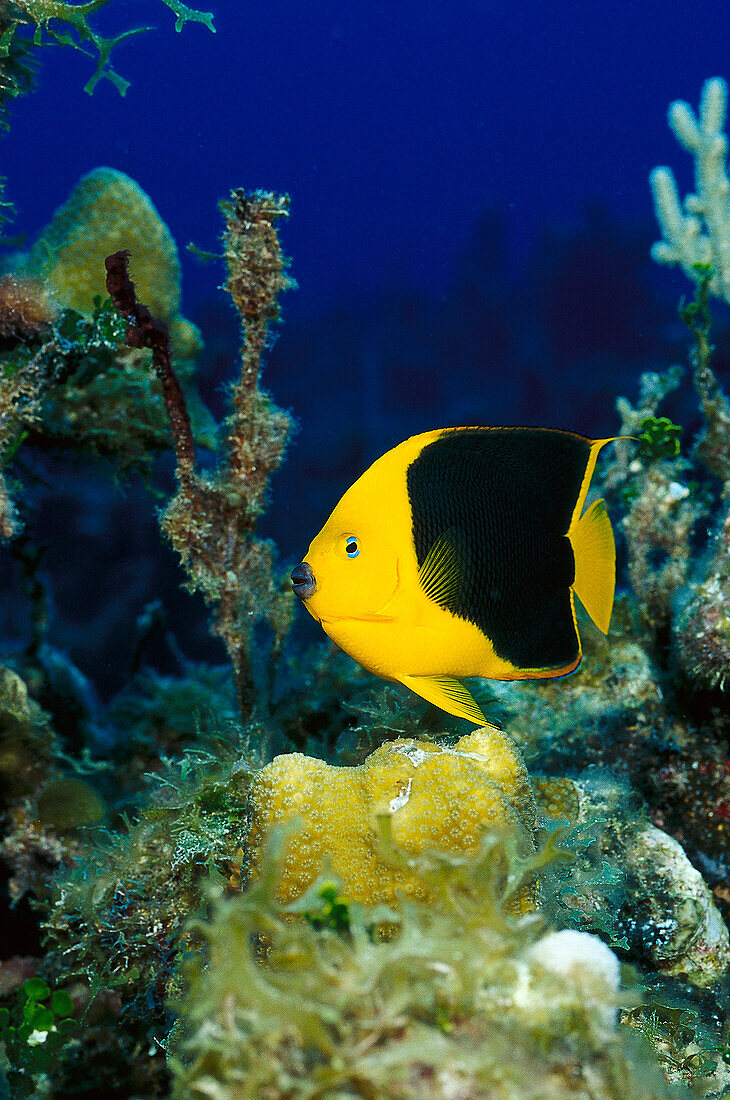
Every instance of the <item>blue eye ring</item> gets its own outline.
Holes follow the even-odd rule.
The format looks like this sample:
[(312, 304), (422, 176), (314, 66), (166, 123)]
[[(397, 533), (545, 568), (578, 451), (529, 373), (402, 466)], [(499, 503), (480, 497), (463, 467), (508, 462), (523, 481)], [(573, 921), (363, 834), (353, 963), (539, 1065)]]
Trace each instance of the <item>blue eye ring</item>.
[(360, 552), (359, 542), (355, 536), (347, 536), (345, 543), (345, 553), (350, 558), (354, 558), (358, 556)]

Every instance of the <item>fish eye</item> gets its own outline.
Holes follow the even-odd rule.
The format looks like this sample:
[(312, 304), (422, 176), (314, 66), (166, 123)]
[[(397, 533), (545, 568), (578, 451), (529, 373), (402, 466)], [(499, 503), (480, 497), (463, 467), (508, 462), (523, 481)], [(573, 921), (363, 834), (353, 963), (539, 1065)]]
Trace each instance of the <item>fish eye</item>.
[(345, 552), (349, 558), (354, 558), (358, 556), (360, 552), (360, 549), (358, 539), (354, 536), (347, 536), (345, 544)]

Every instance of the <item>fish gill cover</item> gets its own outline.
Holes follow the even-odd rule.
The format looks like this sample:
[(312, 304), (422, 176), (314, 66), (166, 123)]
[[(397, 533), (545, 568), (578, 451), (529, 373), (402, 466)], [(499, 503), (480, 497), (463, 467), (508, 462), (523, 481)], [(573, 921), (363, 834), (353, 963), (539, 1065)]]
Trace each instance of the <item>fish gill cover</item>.
[[(699, 408), (689, 433), (673, 420), (680, 369), (644, 372), (635, 404), (619, 397), (616, 449), (599, 470), (600, 489), (624, 539), (623, 591), (606, 639), (585, 624), (585, 661), (570, 679), (475, 687), (484, 711), (504, 728), (470, 731), (419, 699), (367, 676), (343, 654), (291, 632), (294, 599), (273, 545), (260, 532), (272, 475), (284, 456), (293, 423), (262, 387), (261, 374), (279, 318), (279, 295), (293, 285), (278, 234), (290, 208), (285, 194), (235, 189), (222, 204), (225, 286), (241, 321), (242, 347), (224, 418), (216, 423), (197, 392), (202, 335), (181, 313), (179, 262), (172, 236), (146, 193), (124, 173), (102, 168), (86, 175), (30, 250), (11, 247), (0, 283), (0, 531), (23, 627), (4, 638), (0, 679), (3, 904), (0, 973), (0, 1096), (25, 1097), (404, 1098), (657, 1098), (726, 1095), (730, 1086), (727, 1008), (730, 782), (727, 682), (730, 665), (730, 408), (715, 373), (712, 297), (726, 291), (725, 85), (709, 81), (698, 117), (684, 103), (672, 107), (672, 126), (698, 165), (698, 191), (681, 206), (669, 171), (653, 175), (663, 239), (655, 258), (683, 265), (696, 287), (681, 309)], [(61, 568), (41, 536), (44, 499), (94, 493), (103, 475), (135, 491), (180, 559), (178, 581), (202, 596), (209, 629), (227, 663), (189, 659), (187, 632), (169, 629), (163, 596), (144, 605), (122, 565), (129, 517), (105, 501), (105, 521), (117, 545), (115, 585), (102, 593), (93, 644), (110, 634), (117, 672), (111, 697), (78, 664), (53, 602), (71, 567), (85, 577), (91, 603), (98, 580), (88, 545), (74, 563), (61, 525), (51, 531), (72, 563)], [(17, 99), (30, 89), (32, 61), (48, 33), (59, 44), (94, 48), (98, 78), (111, 75), (108, 39), (88, 23), (102, 6), (16, 1), (3, 14), (2, 95)], [(209, 16), (170, 1), (179, 23)]]

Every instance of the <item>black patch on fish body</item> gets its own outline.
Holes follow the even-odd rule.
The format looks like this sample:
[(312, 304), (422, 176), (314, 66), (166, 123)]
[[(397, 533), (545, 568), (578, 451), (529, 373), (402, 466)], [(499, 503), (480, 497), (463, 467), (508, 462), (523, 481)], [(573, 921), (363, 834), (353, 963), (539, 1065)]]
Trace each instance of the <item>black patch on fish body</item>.
[(425, 447), (407, 469), (407, 488), (411, 509), (414, 541), (419, 568), (438, 539), (448, 540), (459, 579), (438, 602), (455, 615), (474, 623), (492, 642), (498, 656), (518, 669), (561, 669), (575, 663), (580, 652), (569, 596), (575, 573), (574, 555), (567, 534), (590, 456), (591, 440), (573, 433), (549, 429), (451, 429)]

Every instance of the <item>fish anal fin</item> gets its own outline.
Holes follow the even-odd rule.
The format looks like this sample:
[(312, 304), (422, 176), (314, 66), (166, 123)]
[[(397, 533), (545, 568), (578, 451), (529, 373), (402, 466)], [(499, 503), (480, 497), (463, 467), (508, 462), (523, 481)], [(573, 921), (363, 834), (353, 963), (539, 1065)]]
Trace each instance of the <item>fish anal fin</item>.
[(480, 727), (494, 725), (487, 720), (478, 704), (466, 687), (459, 681), (450, 677), (438, 676), (404, 676), (400, 678), (402, 683), (424, 699), (450, 714), (467, 720)]
[(598, 500), (588, 508), (569, 533), (575, 560), (575, 576), (573, 590), (595, 624), (604, 634), (608, 633), (613, 605), (615, 585), (615, 544), (611, 523), (603, 500)]
[(441, 534), (431, 547), (418, 572), (420, 584), (427, 597), (442, 606), (447, 606), (457, 593), (462, 572), (458, 542), (458, 533), (453, 527)]

